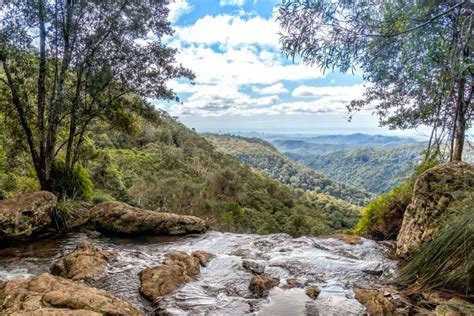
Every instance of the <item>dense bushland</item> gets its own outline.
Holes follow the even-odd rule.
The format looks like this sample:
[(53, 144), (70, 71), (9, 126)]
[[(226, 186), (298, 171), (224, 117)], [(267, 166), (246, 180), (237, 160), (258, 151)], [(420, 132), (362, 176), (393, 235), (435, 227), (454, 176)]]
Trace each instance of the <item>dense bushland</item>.
[(394, 188), (387, 193), (379, 196), (368, 204), (361, 212), (361, 216), (359, 221), (354, 229), (354, 233), (378, 240), (396, 239), (401, 226), (405, 210), (411, 200), (416, 179), (425, 171), (435, 166), (438, 163), (435, 161), (425, 161), (414, 168), (413, 173), (409, 178), (405, 180), (398, 186)]

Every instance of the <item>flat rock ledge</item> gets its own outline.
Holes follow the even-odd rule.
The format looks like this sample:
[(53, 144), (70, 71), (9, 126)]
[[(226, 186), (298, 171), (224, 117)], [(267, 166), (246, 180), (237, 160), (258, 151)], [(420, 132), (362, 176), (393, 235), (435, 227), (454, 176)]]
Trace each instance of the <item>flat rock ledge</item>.
[(46, 229), (50, 224), (52, 220), (52, 215), (57, 200), (55, 195), (49, 192), (42, 191), (26, 194), (0, 201), (0, 241), (21, 241), (30, 238), (33, 234), (38, 233)]
[(101, 315), (118, 315), (129, 316), (143, 315), (143, 313), (136, 309), (129, 303), (113, 296), (106, 291), (86, 286), (81, 282), (77, 282), (45, 273), (28, 279), (16, 280), (0, 283), (0, 315)]
[(105, 271), (108, 263), (118, 256), (115, 252), (102, 250), (98, 248), (89, 242), (81, 242), (72, 252), (64, 256), (54, 263), (51, 269), (51, 274), (74, 280), (96, 279), (101, 274)]
[(169, 235), (179, 235), (191, 233), (200, 233), (205, 232), (208, 228), (204, 220), (193, 216), (180, 215), (171, 213), (163, 213), (137, 208), (121, 202), (105, 202), (97, 205), (89, 210), (90, 223), (94, 225), (96, 229), (115, 233), (130, 234), (146, 234)]
[(169, 294), (179, 287), (191, 281), (199, 274), (201, 266), (203, 267), (207, 265), (214, 255), (203, 251), (198, 251), (194, 252), (190, 255), (181, 251), (176, 251), (166, 254), (162, 265), (144, 269), (140, 274), (141, 285), (139, 290), (142, 295), (159, 306), (160, 299)]

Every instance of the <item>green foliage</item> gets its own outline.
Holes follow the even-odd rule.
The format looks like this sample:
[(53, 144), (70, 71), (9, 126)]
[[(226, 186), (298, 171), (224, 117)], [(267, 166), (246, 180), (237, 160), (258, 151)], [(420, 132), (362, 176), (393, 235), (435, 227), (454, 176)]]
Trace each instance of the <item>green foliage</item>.
[(377, 239), (395, 239), (400, 227), (403, 214), (411, 199), (415, 182), (418, 177), (425, 171), (435, 166), (439, 162), (433, 161), (426, 161), (421, 163), (413, 169), (413, 173), (411, 177), (403, 182), (400, 186), (394, 188), (387, 193), (379, 196), (365, 207), (361, 213), (359, 221), (354, 229), (355, 234), (366, 236)]
[(456, 160), (460, 160), (466, 131), (472, 125), (474, 66), (472, 60), (474, 53), (474, 30), (472, 1), (378, 1), (284, 0), (279, 10), (278, 19), (282, 27), (281, 43), (283, 52), (293, 58), (301, 58), (304, 62), (325, 69), (344, 71), (359, 69), (363, 72), (367, 87), (362, 100), (353, 100), (347, 109), (357, 111), (369, 106), (379, 117), (381, 125), (402, 129), (415, 128), (425, 124), (434, 128), (433, 136), (441, 142), (452, 137), (457, 145), (450, 149)]
[(295, 235), (310, 235), (328, 233), (333, 227), (326, 224), (323, 201), (317, 203), (303, 193), (284, 185), (257, 172), (246, 166), (242, 165), (232, 157), (219, 152), (204, 138), (172, 119), (164, 112), (156, 124), (139, 118), (140, 130), (136, 136), (116, 129), (110, 130), (106, 124), (96, 124), (86, 138), (91, 140), (93, 149), (89, 150), (88, 158), (81, 161), (90, 174), (95, 186), (96, 194), (95, 202), (99, 202), (103, 196), (153, 210), (194, 215), (204, 218), (216, 229), (236, 232), (257, 233), (263, 234), (285, 232)]
[(435, 235), (432, 240), (423, 243), (419, 250), (409, 258), (402, 263), (399, 276), (397, 282), (404, 285), (415, 284), (422, 289), (455, 291), (472, 297), (474, 293), (474, 199), (471, 199), (462, 204), (466, 205), (458, 211), (458, 215), (450, 219)]
[(322, 154), (303, 153), (299, 154), (287, 153), (288, 157), (304, 165), (329, 175), (331, 179), (338, 181), (349, 183), (373, 193), (380, 194), (388, 191), (393, 187), (399, 185), (403, 178), (409, 177), (410, 169), (410, 164), (416, 164), (421, 158), (421, 151), (425, 148), (425, 144), (417, 144), (415, 145), (405, 145), (394, 147), (362, 148), (356, 148)]
[(87, 220), (87, 217), (83, 214), (87, 212), (88, 206), (83, 201), (75, 199), (68, 199), (64, 197), (59, 199), (54, 209), (53, 217), (53, 221), (57, 230), (60, 231), (66, 231), (78, 224), (82, 223)]
[(93, 183), (87, 170), (82, 166), (78, 164), (73, 168), (72, 172), (67, 169), (63, 161), (57, 161), (54, 166), (51, 177), (51, 182), (50, 187), (52, 192), (58, 194), (63, 197), (86, 200), (87, 201), (91, 199), (93, 194)]
[(256, 138), (248, 138), (228, 135), (206, 134), (205, 137), (215, 145), (221, 152), (231, 154), (241, 162), (250, 166), (266, 175), (283, 183), (298, 188), (318, 193), (322, 193), (359, 205), (364, 205), (373, 197), (368, 193), (360, 189), (345, 184), (330, 180), (323, 174), (305, 167), (294, 162), (289, 159), (282, 154), (269, 143), (263, 140)]

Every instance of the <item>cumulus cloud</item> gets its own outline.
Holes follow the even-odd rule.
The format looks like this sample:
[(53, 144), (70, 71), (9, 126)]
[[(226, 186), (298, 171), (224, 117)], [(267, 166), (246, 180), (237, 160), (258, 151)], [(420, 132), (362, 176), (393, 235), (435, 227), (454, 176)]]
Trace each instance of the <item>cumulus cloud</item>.
[[(224, 14), (213, 16), (206, 16), (199, 19), (193, 24), (185, 27), (176, 27), (176, 35), (170, 40), (170, 44), (179, 50), (178, 62), (193, 70), (196, 74), (195, 85), (176, 81), (170, 85), (178, 93), (186, 95), (181, 104), (174, 104), (168, 109), (172, 115), (222, 116), (227, 115), (266, 115), (300, 113), (321, 113), (345, 110), (346, 105), (361, 94), (362, 86), (340, 87), (316, 87), (304, 85), (298, 87), (290, 94), (284, 82), (311, 80), (325, 76), (320, 70), (298, 63), (288, 63), (281, 57), (279, 46), (278, 25), (274, 17), (266, 18), (258, 16), (242, 16)], [(294, 102), (291, 97), (297, 98)], [(251, 87), (250, 91), (245, 89)]]
[(168, 17), (171, 22), (174, 23), (182, 16), (192, 11), (192, 7), (187, 0), (173, 0), (175, 1), (171, 1), (168, 5), (169, 13)]
[(268, 113), (268, 111), (274, 111), (268, 108), (275, 104), (280, 100), (278, 96), (253, 97), (238, 90), (235, 86), (227, 85), (204, 85), (188, 86), (181, 84), (175, 84), (174, 89), (180, 89), (194, 93), (182, 104), (176, 104), (171, 107), (170, 111), (172, 115), (182, 115), (195, 114), (205, 116), (236, 115), (249, 115), (248, 113)]
[(271, 85), (283, 80), (292, 81), (317, 78), (322, 76), (321, 72), (312, 68), (299, 64), (284, 65), (279, 61), (269, 64), (264, 63), (259, 54), (252, 47), (234, 48), (224, 48), (224, 52), (216, 52), (212, 48), (201, 45), (188, 44), (187, 46), (180, 46), (180, 55), (177, 57), (179, 62), (191, 68), (197, 74), (196, 82), (203, 84), (216, 84), (220, 83), (231, 84), (238, 86), (248, 84), (254, 84)]
[(257, 16), (248, 19), (238, 16), (228, 15), (206, 16), (198, 20), (192, 25), (185, 27), (177, 28), (177, 35), (181, 41), (210, 45), (214, 44), (235, 46), (239, 46), (255, 44), (261, 46), (269, 46), (279, 50), (279, 27), (274, 18), (267, 19)]

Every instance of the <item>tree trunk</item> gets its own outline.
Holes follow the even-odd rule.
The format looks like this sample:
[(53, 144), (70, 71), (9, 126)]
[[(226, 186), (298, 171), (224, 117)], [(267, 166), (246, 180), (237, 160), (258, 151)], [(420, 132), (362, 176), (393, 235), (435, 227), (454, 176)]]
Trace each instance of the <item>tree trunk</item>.
[(464, 97), (465, 91), (465, 80), (461, 79), (459, 83), (457, 97), (455, 119), (455, 124), (453, 132), (453, 142), (451, 157), (451, 161), (462, 161), (462, 157), (465, 139), (466, 121), (466, 109)]
[(46, 38), (45, 15), (45, 10), (44, 1), (40, 0), (38, 3), (39, 34), (40, 62), (39, 64), (38, 81), (37, 101), (38, 117), (39, 145), (39, 163), (43, 174), (46, 170), (45, 157), (45, 123), (44, 119), (45, 113), (46, 87), (46, 71), (47, 67), (46, 62)]

